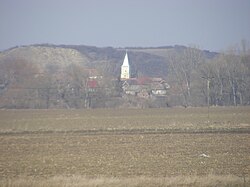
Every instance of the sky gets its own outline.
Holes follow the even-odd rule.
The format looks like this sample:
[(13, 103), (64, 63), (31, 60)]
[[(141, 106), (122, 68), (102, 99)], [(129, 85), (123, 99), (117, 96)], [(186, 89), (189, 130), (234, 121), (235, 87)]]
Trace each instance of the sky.
[(0, 51), (2, 51), (15, 46), (46, 43), (55, 44), (89, 45), (100, 47), (153, 47), (175, 45), (183, 45), (187, 46), (194, 45), (202, 49), (213, 51), (219, 51), (224, 50), (237, 44), (243, 40), (250, 41), (250, 0), (0, 0)]

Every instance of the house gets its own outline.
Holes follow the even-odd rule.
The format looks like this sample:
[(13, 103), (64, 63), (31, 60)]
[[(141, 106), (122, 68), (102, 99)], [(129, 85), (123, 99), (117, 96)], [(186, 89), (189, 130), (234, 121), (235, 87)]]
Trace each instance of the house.
[(87, 84), (88, 91), (91, 92), (95, 92), (98, 87), (98, 83), (96, 79), (88, 79), (86, 84)]
[(135, 96), (142, 98), (149, 98), (150, 94), (150, 91), (148, 86), (144, 85), (135, 85), (131, 84), (133, 85), (125, 85), (127, 86), (123, 87), (123, 90), (126, 95), (130, 95)]
[(123, 82), (122, 88), (125, 94), (130, 95), (131, 95), (143, 98), (148, 98), (151, 96), (166, 96), (167, 94), (167, 90), (170, 86), (164, 81), (155, 81), (152, 79), (148, 77), (143, 77), (145, 78), (139, 78), (137, 79), (135, 78), (124, 81)]
[(170, 87), (168, 83), (166, 83), (166, 81), (161, 78), (152, 78), (151, 91), (154, 96), (163, 96), (167, 95), (167, 91)]
[(156, 96), (163, 96), (167, 94), (167, 90), (165, 86), (162, 84), (153, 84), (151, 87), (151, 93)]

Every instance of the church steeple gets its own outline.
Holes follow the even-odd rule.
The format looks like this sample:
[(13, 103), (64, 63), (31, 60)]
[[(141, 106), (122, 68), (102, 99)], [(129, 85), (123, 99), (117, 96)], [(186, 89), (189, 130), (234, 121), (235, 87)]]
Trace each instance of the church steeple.
[(121, 67), (121, 79), (129, 79), (130, 77), (130, 67), (128, 57), (128, 55), (127, 50), (126, 52), (123, 63)]
[(127, 52), (127, 50), (124, 58), (123, 65), (121, 66), (129, 66), (128, 56)]

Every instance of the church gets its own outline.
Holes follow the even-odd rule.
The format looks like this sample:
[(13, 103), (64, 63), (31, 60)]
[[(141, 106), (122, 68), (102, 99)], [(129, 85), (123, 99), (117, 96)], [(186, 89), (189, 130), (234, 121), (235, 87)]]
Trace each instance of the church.
[(165, 96), (167, 95), (167, 91), (170, 87), (166, 82), (164, 79), (160, 78), (143, 76), (144, 77), (131, 77), (131, 69), (129, 61), (128, 53), (127, 49), (125, 55), (121, 69), (121, 71), (120, 78), (123, 83), (123, 90), (126, 95), (133, 95), (138, 97), (149, 98), (153, 96)]
[(130, 78), (130, 67), (128, 57), (128, 55), (127, 50), (126, 52), (123, 63), (121, 67), (121, 77), (120, 75), (121, 80), (131, 79)]

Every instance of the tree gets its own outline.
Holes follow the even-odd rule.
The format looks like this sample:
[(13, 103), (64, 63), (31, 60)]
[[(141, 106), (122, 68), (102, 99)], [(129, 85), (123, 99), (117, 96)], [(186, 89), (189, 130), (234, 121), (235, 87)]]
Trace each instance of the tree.
[(192, 74), (196, 71), (201, 63), (203, 63), (204, 59), (203, 52), (197, 48), (192, 48), (190, 47), (185, 49), (180, 53), (175, 52), (168, 56), (169, 61), (170, 73), (170, 79), (175, 80), (175, 82), (179, 89), (180, 89), (183, 96), (184, 101), (184, 105), (187, 106), (192, 105), (193, 100), (192, 95), (192, 88), (193, 78)]
[(229, 54), (225, 56), (225, 59), (227, 63), (227, 76), (229, 84), (231, 89), (230, 92), (230, 96), (232, 97), (233, 105), (242, 104), (243, 102), (243, 93), (245, 89), (246, 83), (247, 85), (246, 78), (247, 78), (246, 74), (247, 74), (245, 65), (241, 62), (240, 58), (234, 54)]
[(241, 105), (249, 102), (249, 94), (248, 90), (249, 84), (249, 70), (242, 61), (241, 56), (234, 51), (231, 50), (226, 53), (220, 54), (217, 58), (210, 60), (201, 66), (200, 67), (200, 77), (204, 78), (209, 86), (206, 87), (209, 89), (209, 98), (207, 92), (203, 92), (208, 100), (212, 101), (209, 104), (218, 105), (233, 105), (235, 106), (239, 104)]
[(0, 76), (1, 82), (5, 85), (5, 89), (4, 90), (1, 94), (1, 98), (0, 98), (2, 105), (1, 107), (16, 108), (29, 108), (31, 104), (32, 101), (31, 96), (34, 95), (34, 91), (35, 90), (31, 89), (36, 79), (36, 75), (38, 74), (38, 68), (33, 64), (23, 59), (17, 58), (8, 58), (6, 59), (0, 63)]
[(52, 78), (54, 83), (53, 83), (58, 104), (62, 105), (62, 107), (71, 108), (80, 108), (84, 107), (84, 104), (86, 96), (87, 91), (86, 84), (87, 78), (89, 77), (88, 72), (84, 67), (77, 65), (71, 64), (56, 75), (55, 74)]

